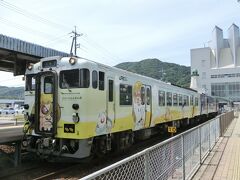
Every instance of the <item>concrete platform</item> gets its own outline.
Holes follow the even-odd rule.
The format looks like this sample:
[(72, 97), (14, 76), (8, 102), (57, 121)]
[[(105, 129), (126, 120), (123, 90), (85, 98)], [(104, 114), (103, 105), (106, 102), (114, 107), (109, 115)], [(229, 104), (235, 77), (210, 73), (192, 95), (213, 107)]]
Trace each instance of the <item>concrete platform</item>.
[(193, 178), (195, 180), (203, 180), (207, 179), (220, 180), (240, 179), (240, 115), (239, 117), (234, 119), (228, 129), (224, 135), (224, 137), (221, 137), (216, 145), (210, 153), (209, 155), (201, 166), (200, 168)]
[(23, 133), (23, 125), (19, 125), (21, 126), (14, 126), (0, 127), (0, 144), (4, 144), (10, 142), (16, 141), (20, 141), (22, 139)]

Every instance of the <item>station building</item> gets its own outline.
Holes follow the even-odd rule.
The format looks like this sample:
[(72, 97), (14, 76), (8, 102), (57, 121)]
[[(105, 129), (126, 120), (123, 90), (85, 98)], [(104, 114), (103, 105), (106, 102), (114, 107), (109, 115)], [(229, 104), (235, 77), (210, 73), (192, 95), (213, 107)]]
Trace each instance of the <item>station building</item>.
[(212, 40), (210, 40), (207, 47), (191, 49), (191, 72), (197, 71), (199, 76), (198, 77), (198, 83), (200, 87), (201, 91), (209, 95), (221, 97), (228, 99), (235, 102), (240, 102), (240, 44), (239, 27), (233, 23), (228, 30), (228, 38), (223, 38), (223, 30), (216, 26), (215, 27), (212, 32)]

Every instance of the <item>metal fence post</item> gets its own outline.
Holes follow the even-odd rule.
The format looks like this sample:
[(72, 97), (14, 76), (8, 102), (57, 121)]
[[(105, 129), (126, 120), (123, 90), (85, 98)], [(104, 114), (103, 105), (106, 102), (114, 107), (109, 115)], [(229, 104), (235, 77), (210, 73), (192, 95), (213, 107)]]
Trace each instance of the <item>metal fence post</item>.
[(201, 137), (201, 127), (199, 127), (199, 142), (200, 150), (199, 148), (200, 158), (200, 166), (202, 163), (202, 157), (201, 159), (202, 155), (202, 145), (201, 140), (202, 142)]
[(149, 149), (145, 154), (145, 175), (144, 179), (147, 180), (149, 179)]
[(210, 122), (208, 122), (209, 129), (209, 153), (211, 150), (211, 143), (210, 140), (211, 142), (210, 137), (211, 132), (210, 131), (211, 131), (210, 126)]
[(181, 135), (182, 145), (182, 160), (183, 174), (183, 180), (185, 180), (186, 177), (185, 172), (185, 156), (184, 143), (184, 135)]

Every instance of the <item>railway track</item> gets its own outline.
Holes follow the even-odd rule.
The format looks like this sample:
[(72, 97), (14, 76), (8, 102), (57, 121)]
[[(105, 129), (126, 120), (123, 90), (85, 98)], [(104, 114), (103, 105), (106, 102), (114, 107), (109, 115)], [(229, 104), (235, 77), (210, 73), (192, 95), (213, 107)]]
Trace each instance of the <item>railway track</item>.
[[(27, 157), (23, 161), (23, 165), (13, 171), (8, 171), (4, 173), (0, 173), (0, 179), (15, 180), (13, 179), (20, 180), (28, 180), (32, 179), (36, 180), (55, 179), (78, 179), (94, 172), (105, 167), (114, 163), (130, 156), (146, 148), (154, 145), (171, 137), (171, 134), (165, 134), (159, 135), (159, 134), (149, 139), (136, 143), (129, 149), (125, 152), (120, 154), (110, 154), (102, 158), (94, 159), (87, 161), (89, 162), (67, 163), (62, 163), (60, 162), (56, 163), (40, 161), (39, 159), (32, 159), (31, 157)], [(177, 132), (180, 133), (188, 129), (182, 129)], [(24, 162), (29, 162), (25, 165)]]

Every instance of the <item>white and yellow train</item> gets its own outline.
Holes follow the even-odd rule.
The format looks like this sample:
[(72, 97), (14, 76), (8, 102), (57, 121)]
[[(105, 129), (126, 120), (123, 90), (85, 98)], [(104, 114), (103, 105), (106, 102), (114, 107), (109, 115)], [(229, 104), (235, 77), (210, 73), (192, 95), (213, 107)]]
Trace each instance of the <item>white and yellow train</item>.
[(198, 93), (193, 90), (174, 86), (164, 82), (101, 64), (81, 58), (71, 57), (51, 57), (41, 59), (39, 63), (28, 65), (26, 73), (25, 102), (25, 116), (26, 122), (24, 127), (26, 134), (26, 138), (23, 143), (29, 151), (33, 151), (45, 156), (51, 155), (78, 158), (84, 158), (94, 154), (104, 154), (110, 151), (118, 151), (129, 147), (137, 139), (149, 138), (152, 134), (162, 130), (169, 125), (178, 126), (199, 120), (202, 116), (213, 115), (217, 112), (217, 104), (215, 99)]

